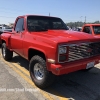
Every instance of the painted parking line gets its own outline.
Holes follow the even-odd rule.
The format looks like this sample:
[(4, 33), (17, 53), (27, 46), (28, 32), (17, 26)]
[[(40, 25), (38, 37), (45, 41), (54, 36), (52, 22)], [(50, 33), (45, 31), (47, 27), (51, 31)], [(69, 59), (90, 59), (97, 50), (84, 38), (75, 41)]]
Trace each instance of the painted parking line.
[[(1, 58), (1, 60), (11, 68), (16, 72), (23, 78), (30, 84), (35, 88), (36, 88), (40, 90), (40, 89), (36, 87), (32, 81), (28, 78), (21, 72), (14, 66), (8, 62), (4, 60)], [(46, 99), (51, 100), (55, 100), (51, 97), (49, 96), (51, 95), (47, 95), (49, 94), (42, 92), (44, 91), (40, 91), (40, 92)]]
[(23, 67), (16, 63), (11, 62), (11, 64), (12, 64), (20, 70), (29, 77), (30, 77), (29, 71)]
[[(27, 78), (31, 76), (29, 75), (29, 71), (24, 68), (21, 66), (15, 63), (7, 62), (7, 61), (3, 60), (3, 58), (0, 59), (8, 65), (9, 67), (11, 67), (15, 72), (17, 72), (22, 78), (24, 78), (28, 83), (31, 84), (34, 88), (38, 88), (40, 92), (45, 98), (49, 100), (55, 100), (55, 98), (46, 92), (38, 88), (38, 87), (35, 86), (35, 85), (30, 78)], [(56, 96), (59, 100), (69, 100), (69, 98), (61, 97), (61, 96)], [(70, 100), (73, 100), (70, 98)], [(58, 94), (57, 92), (56, 94)], [(53, 91), (53, 90), (50, 90)], [(29, 76), (27, 77), (27, 76)], [(59, 94), (60, 95), (60, 94)]]
[[(21, 66), (16, 63), (12, 63), (13, 65), (17, 67), (17, 68), (23, 72), (25, 72), (23, 73), (30, 77), (29, 72), (29, 71), (25, 69), (25, 68)], [(61, 94), (59, 94), (59, 93), (52, 89), (50, 90), (56, 92), (54, 93), (60, 95), (59, 97), (58, 95), (57, 97), (56, 95), (57, 98), (58, 96), (59, 100), (69, 100), (69, 98), (64, 98), (63, 96), (61, 97), (61, 95)], [(71, 97), (70, 100), (72, 100)]]

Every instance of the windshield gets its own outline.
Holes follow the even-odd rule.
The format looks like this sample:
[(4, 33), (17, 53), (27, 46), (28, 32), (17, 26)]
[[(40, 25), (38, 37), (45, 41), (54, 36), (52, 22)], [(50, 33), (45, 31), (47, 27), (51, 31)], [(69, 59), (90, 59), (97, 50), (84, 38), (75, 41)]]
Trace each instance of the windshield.
[(100, 26), (93, 26), (94, 33), (96, 34), (100, 34)]
[(37, 16), (28, 16), (27, 21), (27, 25), (28, 31), (47, 31), (48, 29), (53, 30), (68, 30), (68, 29), (64, 22), (59, 18), (51, 17)]

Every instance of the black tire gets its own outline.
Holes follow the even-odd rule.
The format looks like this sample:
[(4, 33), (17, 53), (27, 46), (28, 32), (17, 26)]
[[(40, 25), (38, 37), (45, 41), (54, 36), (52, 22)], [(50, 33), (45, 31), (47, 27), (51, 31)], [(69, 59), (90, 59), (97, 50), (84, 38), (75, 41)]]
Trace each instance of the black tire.
[(1, 47), (1, 42), (0, 44), (0, 49)]
[(95, 67), (90, 67), (92, 68), (84, 69), (81, 71), (87, 72), (94, 68)]
[(6, 47), (6, 43), (2, 43), (2, 49), (1, 47), (2, 51), (2, 54), (3, 58), (7, 61), (11, 60), (13, 56), (13, 51), (11, 51)]
[[(33, 56), (31, 60), (29, 65), (30, 75), (32, 79), (32, 80), (35, 84), (36, 86), (42, 89), (47, 87), (53, 83), (55, 79), (55, 75), (51, 73), (51, 72), (47, 70), (46, 65), (46, 64), (45, 60), (41, 57), (37, 55), (35, 56)], [(43, 71), (43, 76), (41, 80), (41, 78), (39, 79), (37, 78), (35, 73), (34, 73), (37, 63), (38, 65), (37, 69), (39, 67), (40, 69), (40, 67), (44, 69), (42, 69)], [(39, 75), (38, 73), (37, 75)], [(39, 71), (38, 72), (39, 74)], [(40, 75), (41, 75), (41, 74), (40, 73)]]

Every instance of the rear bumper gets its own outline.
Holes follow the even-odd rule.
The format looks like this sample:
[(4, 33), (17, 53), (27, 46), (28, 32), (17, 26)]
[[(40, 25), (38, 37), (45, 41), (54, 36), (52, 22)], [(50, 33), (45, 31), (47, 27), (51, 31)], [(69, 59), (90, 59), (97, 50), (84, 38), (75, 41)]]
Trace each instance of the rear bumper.
[(86, 69), (87, 63), (91, 62), (95, 62), (95, 64), (99, 63), (100, 57), (100, 56), (95, 56), (97, 57), (88, 58), (83, 60), (73, 61), (75, 62), (70, 62), (62, 64), (50, 64), (50, 66), (49, 66), (52, 73), (56, 75), (60, 75), (65, 74), (76, 71), (84, 69)]

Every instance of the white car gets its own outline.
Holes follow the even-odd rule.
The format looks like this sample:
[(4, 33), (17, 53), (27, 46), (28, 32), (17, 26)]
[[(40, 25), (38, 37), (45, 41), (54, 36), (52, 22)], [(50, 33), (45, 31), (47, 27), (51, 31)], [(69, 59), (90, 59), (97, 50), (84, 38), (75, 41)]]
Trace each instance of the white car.
[(6, 27), (0, 26), (0, 31), (3, 31), (5, 28)]
[(10, 27), (6, 27), (0, 26), (0, 32), (6, 32), (4, 31), (12, 32), (12, 29)]

